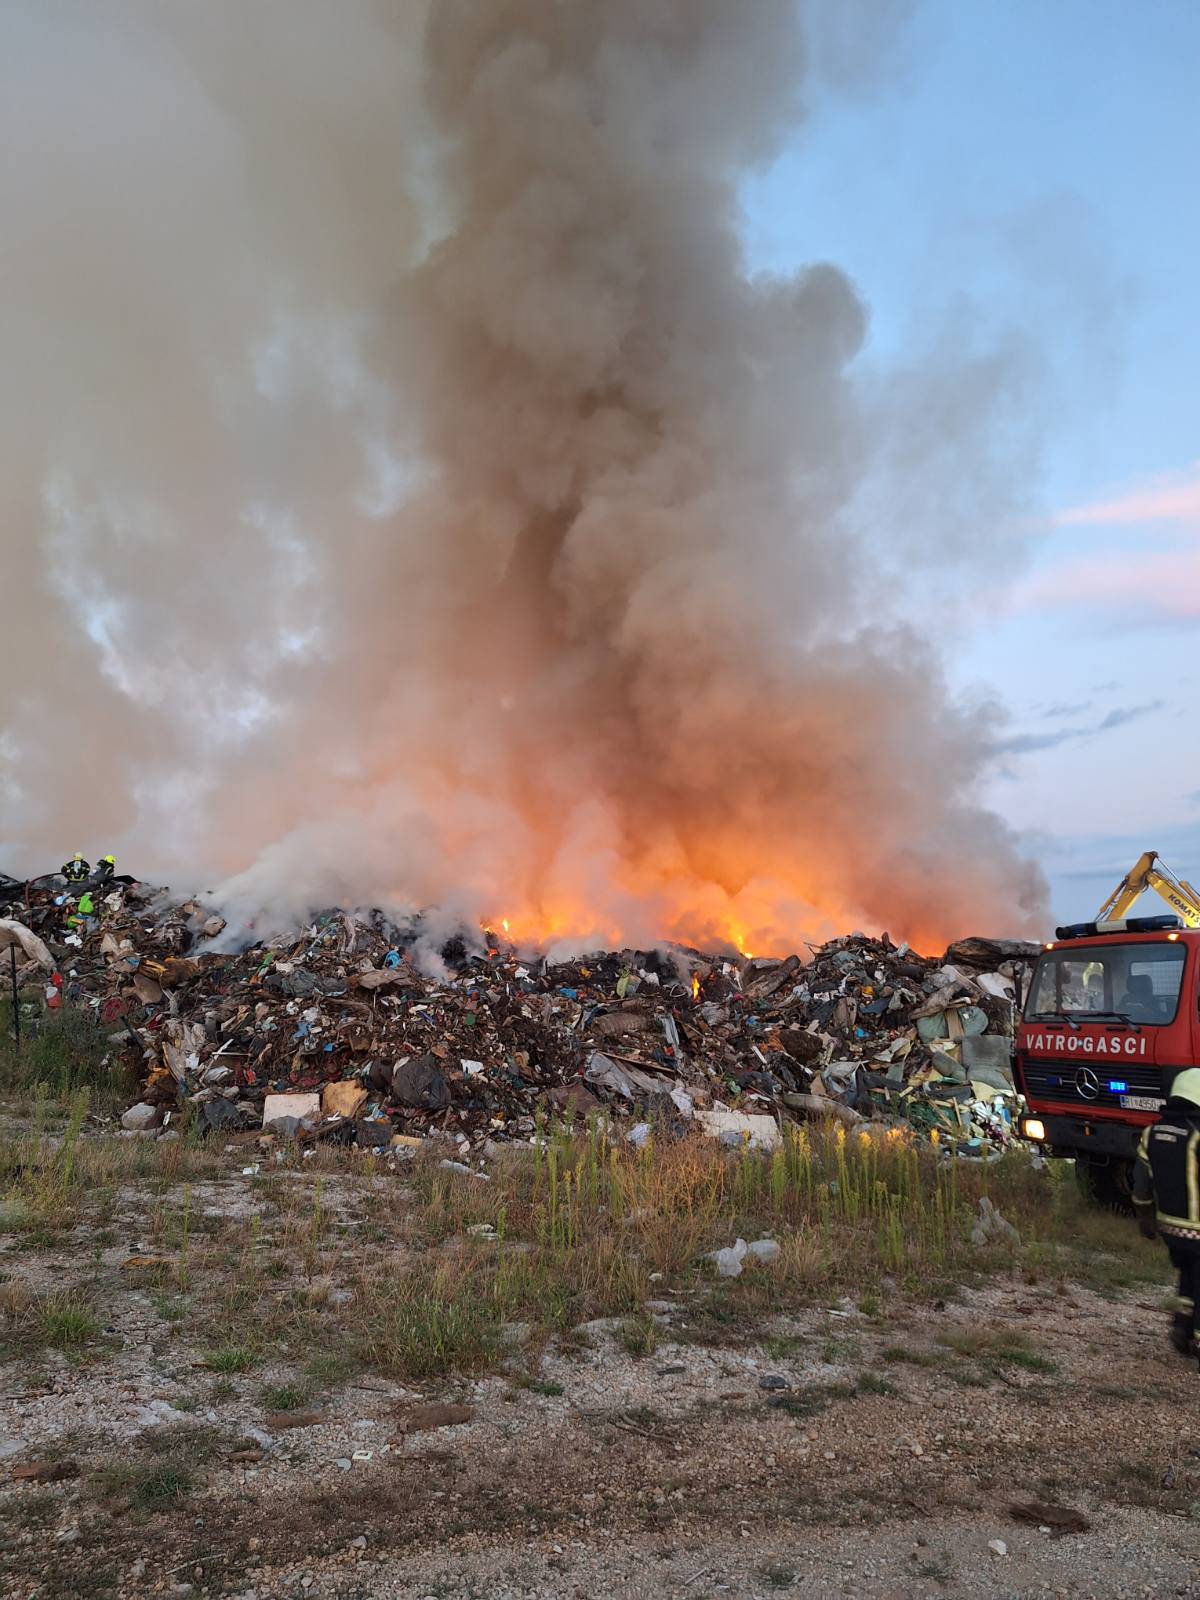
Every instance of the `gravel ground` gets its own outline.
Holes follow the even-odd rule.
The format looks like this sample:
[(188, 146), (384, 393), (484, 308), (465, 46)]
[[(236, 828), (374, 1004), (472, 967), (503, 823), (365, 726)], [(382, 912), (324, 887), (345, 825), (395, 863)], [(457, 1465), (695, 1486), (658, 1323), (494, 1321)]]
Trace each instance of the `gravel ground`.
[[(416, 1597), (814, 1595), (1200, 1595), (1200, 1373), (1169, 1351), (1157, 1289), (1100, 1293), (1049, 1274), (1031, 1283), (1009, 1275), (941, 1301), (908, 1302), (883, 1284), (862, 1305), (810, 1306), (771, 1323), (759, 1345), (702, 1343), (694, 1299), (682, 1293), (648, 1303), (660, 1342), (639, 1360), (627, 1353), (612, 1320), (585, 1325), (575, 1350), (548, 1348), (538, 1362), (514, 1327), (510, 1369), (480, 1381), (418, 1390), (367, 1375), (328, 1387), (290, 1419), (268, 1411), (264, 1390), (296, 1378), (283, 1362), (221, 1376), (204, 1367), (204, 1349), (121, 1271), (146, 1216), (146, 1196), (129, 1191), (101, 1242), (82, 1234), (55, 1247), (5, 1253), (6, 1277), (46, 1292), (85, 1269), (103, 1293), (105, 1351), (87, 1363), (45, 1350), (6, 1365), (0, 1407), (0, 1594), (40, 1600), (190, 1594), (275, 1600)], [(138, 1506), (104, 1485), (114, 1466), (183, 1461), (196, 1480), (182, 1498)], [(1082, 1512), (1089, 1528), (1059, 1536), (1013, 1518), (1011, 1505), (1035, 1499)], [(192, 1206), (247, 1225), (254, 1208), (245, 1194), (196, 1184)], [(413, 1406), (431, 1401), (470, 1406), (468, 1421), (414, 1429)], [(15, 1481), (13, 1470), (68, 1457), (79, 1471), (60, 1482)], [(356, 1193), (330, 1185), (325, 1203), (352, 1218)]]

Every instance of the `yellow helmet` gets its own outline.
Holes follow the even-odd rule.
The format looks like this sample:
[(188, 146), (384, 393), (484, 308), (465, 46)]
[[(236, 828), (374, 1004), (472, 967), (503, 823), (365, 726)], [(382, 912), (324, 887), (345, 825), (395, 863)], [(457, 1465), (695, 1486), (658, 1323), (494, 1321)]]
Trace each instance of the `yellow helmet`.
[(115, 859), (113, 855), (109, 854), (102, 857), (103, 862), (110, 864), (115, 864)]
[(1169, 1093), (1171, 1099), (1182, 1099), (1200, 1107), (1200, 1068), (1189, 1068), (1177, 1074), (1171, 1084)]

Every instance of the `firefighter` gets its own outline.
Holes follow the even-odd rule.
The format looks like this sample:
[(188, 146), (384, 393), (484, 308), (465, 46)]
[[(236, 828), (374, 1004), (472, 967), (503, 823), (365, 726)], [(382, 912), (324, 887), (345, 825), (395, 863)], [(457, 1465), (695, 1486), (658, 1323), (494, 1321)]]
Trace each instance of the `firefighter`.
[(1133, 1182), (1133, 1198), (1141, 1230), (1148, 1239), (1160, 1233), (1179, 1278), (1178, 1301), (1170, 1335), (1173, 1346), (1182, 1354), (1197, 1353), (1197, 1303), (1200, 1299), (1200, 1078), (1200, 1068), (1189, 1068), (1177, 1074), (1171, 1085), (1169, 1098), (1157, 1121), (1146, 1128), (1140, 1141)]
[(115, 857), (110, 854), (102, 857), (97, 866), (95, 873), (95, 880), (96, 886), (102, 889), (106, 889), (112, 884), (115, 874)]
[(71, 860), (64, 864), (61, 869), (61, 873), (68, 883), (75, 885), (83, 884), (88, 879), (91, 869), (89, 863), (77, 851)]

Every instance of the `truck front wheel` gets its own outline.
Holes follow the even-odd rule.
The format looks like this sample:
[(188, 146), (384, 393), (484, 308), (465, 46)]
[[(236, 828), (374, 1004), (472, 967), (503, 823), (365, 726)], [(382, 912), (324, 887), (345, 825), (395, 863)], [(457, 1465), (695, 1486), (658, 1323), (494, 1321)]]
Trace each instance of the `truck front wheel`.
[(1130, 1214), (1133, 1210), (1131, 1188), (1133, 1162), (1115, 1157), (1103, 1162), (1081, 1156), (1075, 1158), (1075, 1174), (1080, 1190), (1090, 1203), (1104, 1209)]

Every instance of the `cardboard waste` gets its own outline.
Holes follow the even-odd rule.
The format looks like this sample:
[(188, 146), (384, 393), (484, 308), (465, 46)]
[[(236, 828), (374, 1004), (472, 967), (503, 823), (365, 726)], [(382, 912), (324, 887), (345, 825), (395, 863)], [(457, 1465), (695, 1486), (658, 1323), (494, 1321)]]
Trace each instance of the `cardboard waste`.
[[(772, 1148), (783, 1122), (833, 1117), (845, 1125), (902, 1123), (965, 1155), (1002, 1147), (1012, 1138), (1015, 1105), (1010, 1066), (1017, 986), (1039, 946), (972, 937), (929, 959), (883, 937), (853, 933), (783, 959), (725, 957), (679, 947), (608, 951), (556, 962), (519, 951), (490, 931), (469, 930), (431, 950), (419, 919), (399, 924), (381, 913), (328, 910), (297, 929), (233, 935), (213, 906), (129, 880), (93, 893), (89, 915), (58, 877), (24, 882), (0, 877), (0, 922), (24, 958), (18, 972), (24, 1027), (61, 1005), (91, 1012), (117, 1061), (133, 1068), (140, 1086), (130, 1131), (156, 1129), (185, 1111), (205, 1129), (258, 1129), (315, 1143), (330, 1139), (375, 1151), (410, 1151), (431, 1134), (450, 1138), (462, 1155), (491, 1141), (530, 1140), (544, 1120), (599, 1113), (665, 1134), (696, 1123), (721, 1140)], [(48, 981), (44, 951), (57, 969)]]

